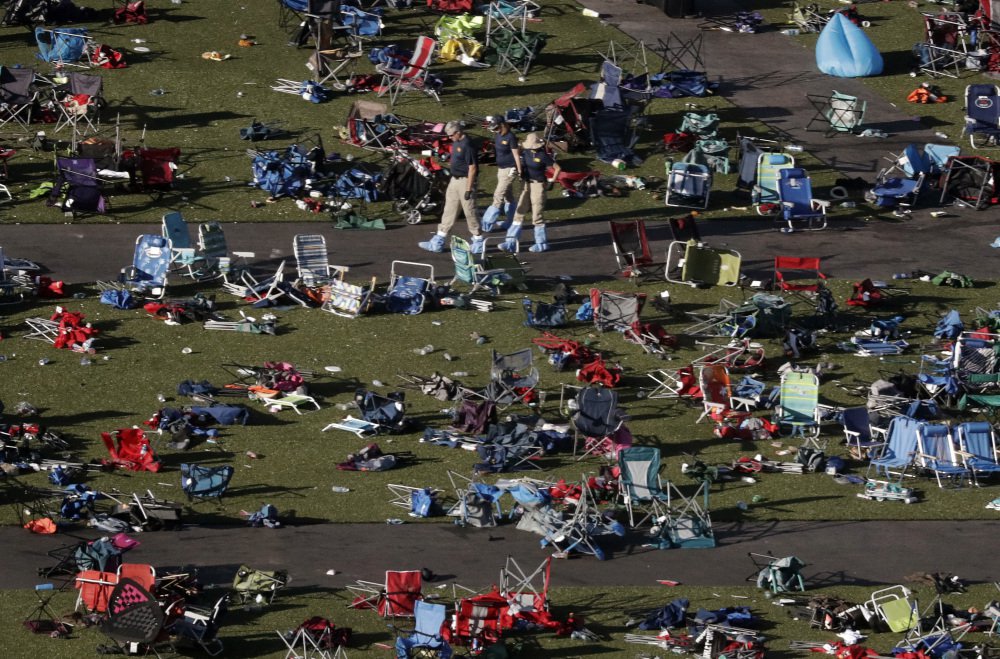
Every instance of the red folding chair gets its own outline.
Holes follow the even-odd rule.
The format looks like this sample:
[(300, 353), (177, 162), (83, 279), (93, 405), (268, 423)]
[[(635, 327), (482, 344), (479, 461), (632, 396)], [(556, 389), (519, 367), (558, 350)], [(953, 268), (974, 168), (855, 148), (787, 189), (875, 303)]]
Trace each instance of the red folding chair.
[(96, 570), (85, 570), (77, 574), (75, 581), (75, 587), (79, 592), (75, 610), (83, 609), (87, 612), (93, 612), (102, 613), (106, 612), (111, 594), (118, 581), (118, 576), (112, 572), (104, 572)]
[(354, 596), (350, 608), (374, 609), (383, 617), (414, 617), (415, 602), (422, 599), (422, 577), (420, 571), (388, 571), (386, 573), (384, 585), (360, 580), (354, 584), (346, 587)]
[(429, 81), (429, 66), (433, 61), (437, 43), (433, 38), (422, 36), (417, 39), (413, 54), (407, 64), (401, 69), (393, 68), (387, 64), (379, 64), (375, 69), (384, 76), (378, 92), (378, 96), (390, 95), (390, 106), (394, 105), (400, 93), (410, 90), (420, 91), (440, 102), (437, 90)]
[(638, 219), (627, 221), (609, 221), (613, 247), (618, 269), (625, 277), (636, 279), (644, 275), (643, 269), (653, 264), (653, 260), (648, 242), (644, 220)]
[(814, 295), (824, 285), (827, 278), (820, 270), (820, 259), (816, 257), (806, 257), (776, 256), (774, 263), (774, 284), (780, 291), (785, 292), (808, 299), (808, 295)]
[(456, 606), (451, 631), (451, 642), (478, 650), (499, 642), (503, 632), (501, 620), (507, 613), (509, 606), (507, 599), (495, 588), (488, 593), (461, 599)]

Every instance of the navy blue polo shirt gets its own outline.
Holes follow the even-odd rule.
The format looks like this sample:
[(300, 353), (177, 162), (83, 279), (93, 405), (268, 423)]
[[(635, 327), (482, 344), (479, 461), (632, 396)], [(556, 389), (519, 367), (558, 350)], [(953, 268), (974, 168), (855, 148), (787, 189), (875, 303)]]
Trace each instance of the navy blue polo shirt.
[(460, 178), (469, 176), (470, 166), (477, 165), (477, 158), (474, 147), (467, 135), (452, 144), (452, 150), (450, 162), (451, 173), (452, 177)]
[(551, 155), (542, 148), (536, 149), (522, 150), (522, 162), (529, 181), (542, 182), (546, 180), (545, 170), (549, 167), (555, 164)]
[(495, 143), (496, 165), (500, 168), (509, 168), (517, 166), (512, 151), (518, 148), (518, 140), (516, 136), (513, 132), (508, 131), (506, 135), (498, 133), (495, 137)]

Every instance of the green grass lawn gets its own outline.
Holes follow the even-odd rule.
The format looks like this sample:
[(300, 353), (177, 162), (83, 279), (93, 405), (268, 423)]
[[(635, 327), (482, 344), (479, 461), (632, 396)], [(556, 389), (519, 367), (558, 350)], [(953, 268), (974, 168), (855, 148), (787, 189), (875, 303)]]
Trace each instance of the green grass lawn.
[[(345, 144), (339, 137), (351, 105), (358, 96), (340, 92), (328, 103), (316, 105), (270, 89), (277, 79), (303, 80), (310, 74), (304, 65), (312, 51), (287, 46), (288, 30), (278, 26), (278, 11), (274, 2), (258, 0), (244, 3), (188, 3), (152, 8), (155, 20), (147, 26), (117, 27), (98, 22), (88, 26), (96, 40), (130, 52), (140, 38), (150, 53), (128, 52), (129, 69), (95, 71), (104, 77), (108, 107), (102, 114), (101, 137), (113, 140), (117, 120), (125, 146), (179, 147), (183, 154), (176, 189), (158, 198), (116, 190), (112, 195), (113, 215), (75, 219), (84, 222), (157, 222), (167, 209), (181, 210), (189, 220), (264, 222), (316, 219), (288, 200), (251, 209), (250, 201), (263, 201), (267, 194), (246, 187), (252, 176), (247, 148), (280, 149), (292, 142), (322, 140), (327, 150), (363, 160), (379, 168), (385, 164), (380, 157)], [(632, 41), (612, 26), (582, 15), (574, 2), (546, 2), (540, 21), (530, 27), (550, 35), (548, 44), (523, 82), (516, 75), (474, 70), (453, 62), (434, 66), (447, 82), (440, 104), (420, 94), (407, 94), (395, 110), (405, 117), (436, 120), (497, 114), (514, 107), (540, 108), (581, 81), (592, 82), (610, 41)], [(10, 134), (7, 141), (20, 151), (11, 163), (10, 186), (16, 201), (4, 209), (4, 221), (62, 223), (68, 219), (39, 199), (27, 199), (28, 192), (53, 175), (53, 153), (32, 153), (29, 136)], [(653, 213), (662, 207), (659, 192), (632, 192), (626, 199), (596, 198), (582, 203), (555, 197), (546, 212), (549, 222)], [(678, 128), (688, 99), (655, 99), (647, 112), (648, 122), (637, 149), (646, 162), (628, 173), (648, 177), (663, 177), (664, 160), (658, 147), (663, 133)], [(419, 34), (430, 34), (438, 17), (421, 8), (387, 12), (385, 33), (367, 44), (372, 47), (393, 43), (408, 48)], [(23, 28), (3, 28), (5, 64), (37, 67), (40, 73), (49, 73), (35, 58), (35, 44)], [(748, 200), (735, 192), (735, 175), (718, 175), (714, 181), (712, 217), (745, 216)], [(765, 134), (764, 126), (746, 120), (723, 98), (696, 99), (700, 111), (716, 110), (727, 119), (721, 133), (732, 141), (737, 134)], [(255, 120), (280, 123), (288, 137), (252, 145), (239, 139), (239, 131)], [(818, 193), (833, 184), (836, 174), (804, 153), (801, 162), (811, 170)], [(565, 155), (561, 162), (567, 170), (599, 169), (611, 175), (611, 168), (581, 153)], [(391, 221), (399, 220), (386, 203), (375, 203), (367, 212)], [(222, 63), (203, 59), (201, 53), (214, 50), (233, 55)], [(53, 126), (37, 125), (53, 139), (68, 142), (68, 129), (53, 135)], [(259, 45), (243, 49), (236, 44), (242, 34), (251, 34)], [(367, 58), (360, 58), (357, 73), (374, 72)], [(861, 216), (861, 211), (842, 210), (838, 217)], [(650, 53), (650, 69), (659, 70), (658, 59)], [(162, 96), (149, 95), (153, 89), (166, 91)], [(472, 132), (482, 138), (487, 133), (477, 128)]]
[[(730, 606), (749, 606), (760, 623), (756, 626), (768, 639), (769, 657), (781, 659), (803, 655), (802, 651), (789, 650), (789, 641), (836, 642), (834, 634), (810, 628), (808, 620), (792, 617), (793, 609), (777, 606), (750, 585), (743, 587), (692, 588), (687, 586), (607, 589), (558, 587), (558, 565), (553, 569), (552, 611), (557, 618), (564, 619), (571, 613), (585, 619), (586, 627), (601, 638), (596, 642), (557, 638), (552, 633), (510, 636), (523, 642), (524, 650), (512, 656), (528, 659), (547, 657), (600, 657), (617, 658), (664, 655), (665, 651), (646, 645), (624, 643), (624, 633), (655, 634), (626, 628), (624, 623), (680, 597), (689, 598), (691, 613), (700, 608), (714, 610)], [(268, 607), (258, 611), (231, 610), (220, 633), (227, 657), (284, 657), (285, 649), (274, 630), (289, 631), (314, 614), (326, 617), (337, 625), (352, 628), (355, 641), (347, 653), (352, 657), (386, 657), (391, 653), (384, 646), (393, 644), (394, 635), (373, 611), (360, 611), (347, 608), (348, 592), (338, 589), (296, 589), (294, 583)], [(106, 639), (96, 629), (78, 629), (71, 638), (58, 640), (31, 636), (20, 624), (36, 602), (34, 593), (26, 591), (7, 591), (0, 605), (0, 628), (5, 632), (6, 644), (5, 656), (16, 658), (39, 655), (54, 658), (89, 656)], [(997, 595), (992, 585), (972, 586), (966, 594), (945, 596), (945, 601), (960, 611), (972, 606), (981, 609)], [(811, 588), (805, 595), (834, 595), (856, 603), (864, 601), (876, 587), (832, 586), (816, 590)], [(897, 633), (873, 633), (864, 644), (886, 657), (902, 636)], [(73, 610), (76, 592), (57, 595), (53, 609), (59, 615)], [(914, 589), (921, 608), (933, 603), (933, 589)], [(968, 634), (962, 642), (966, 647), (989, 640), (982, 634)], [(436, 592), (444, 603), (451, 604), (451, 588), (429, 589), (425, 594)], [(399, 626), (409, 629), (411, 622), (403, 620)]]
[[(461, 380), (475, 388), (487, 384), (491, 350), (508, 353), (528, 345), (537, 332), (524, 327), (518, 298), (502, 297), (493, 313), (437, 311), (415, 316), (379, 315), (350, 320), (303, 308), (279, 310), (279, 332), (276, 337), (205, 331), (198, 324), (169, 327), (139, 311), (116, 311), (91, 299), (62, 301), (71, 310), (80, 310), (101, 330), (99, 354), (85, 367), (76, 353), (56, 350), (47, 343), (22, 339), (24, 317), (50, 314), (50, 305), (9, 314), (4, 322), (4, 400), (9, 410), (22, 399), (41, 409), (41, 422), (70, 436), (74, 461), (106, 457), (99, 433), (143, 423), (161, 406), (156, 396), (165, 394), (168, 407), (192, 404), (174, 394), (178, 383), (189, 378), (224, 385), (235, 378), (223, 365), (283, 360), (325, 375), (310, 385), (324, 409), (299, 415), (287, 410), (272, 415), (261, 404), (245, 401), (254, 412), (248, 426), (224, 428), (217, 444), (200, 443), (186, 451), (170, 450), (165, 437), (155, 439), (165, 468), (159, 473), (103, 473), (87, 476), (87, 483), (100, 490), (153, 491), (161, 497), (180, 499), (179, 463), (234, 464), (237, 473), (222, 507), (201, 503), (187, 521), (239, 523), (238, 512), (272, 502), (291, 521), (366, 522), (399, 516), (400, 510), (388, 504), (387, 483), (448, 488), (447, 470), (468, 474), (477, 460), (476, 453), (419, 443), (420, 431), (376, 439), (385, 451), (412, 451), (416, 461), (394, 471), (367, 473), (338, 471), (335, 465), (367, 443), (344, 431), (321, 429), (348, 414), (333, 405), (350, 401), (356, 388), (367, 386), (384, 393), (401, 385), (398, 373), (468, 372)], [(856, 486), (839, 485), (823, 474), (794, 475), (764, 474), (756, 484), (732, 483), (712, 487), (712, 507), (715, 520), (734, 520), (742, 515), (767, 520), (853, 519), (966, 519), (993, 518), (984, 505), (997, 495), (995, 486), (940, 491), (932, 480), (915, 480), (922, 503), (908, 506), (859, 500)], [(739, 444), (714, 438), (711, 423), (694, 423), (702, 410), (678, 401), (638, 398), (637, 391), (654, 383), (644, 375), (657, 368), (678, 369), (702, 350), (687, 337), (667, 362), (612, 334), (596, 334), (591, 324), (575, 323), (558, 334), (589, 342), (624, 369), (621, 398), (637, 443), (661, 446), (666, 476), (687, 490), (695, 483), (680, 473), (680, 465), (696, 457), (710, 464), (728, 464), (739, 456), (760, 453), (777, 460), (799, 440)], [(993, 288), (945, 289), (914, 281), (905, 303), (894, 310), (906, 316), (907, 341), (926, 346), (937, 318), (949, 308), (958, 308), (969, 322), (976, 306), (994, 307)], [(888, 362), (841, 353), (834, 345), (850, 334), (824, 335), (819, 353), (804, 361), (835, 364), (823, 381), (821, 402), (833, 405), (864, 404), (837, 386), (869, 382), (886, 373), (916, 370), (919, 347), (904, 359)], [(554, 372), (540, 353), (536, 357), (546, 398), (539, 411), (547, 421), (564, 422), (558, 403), (561, 384), (575, 383), (573, 372)], [(601, 462), (555, 454), (544, 458), (532, 476), (578, 480), (582, 474), (596, 472)], [(672, 286), (675, 313), (716, 307), (720, 298), (739, 299), (738, 289), (696, 289)], [(443, 428), (449, 422), (442, 410), (451, 405), (408, 391), (409, 414), (421, 425)], [(775, 369), (785, 361), (776, 339), (761, 339), (770, 359), (760, 374), (773, 385), (778, 380)], [(687, 323), (682, 316), (665, 317), (650, 308), (645, 317), (680, 335)], [(840, 428), (834, 424), (822, 430), (832, 455), (844, 453)], [(870, 315), (846, 311), (843, 324), (855, 328), (868, 326)], [(46, 487), (45, 474), (26, 474), (24, 484)], [(764, 500), (742, 513), (735, 505), (756, 495)], [(223, 297), (222, 310), (229, 317), (237, 316), (235, 303)], [(842, 302), (849, 284), (837, 281), (831, 285)], [(14, 522), (16, 507), (3, 507), (0, 520)], [(490, 338), (482, 347), (468, 337), (474, 331)], [(413, 351), (431, 343), (435, 353), (421, 357)], [(651, 283), (640, 288), (653, 296), (665, 287)], [(800, 303), (795, 317), (809, 317), (812, 308)], [(348, 495), (331, 492), (333, 484), (351, 488)], [(325, 366), (340, 366), (342, 373), (326, 375)], [(864, 474), (864, 465), (853, 464), (855, 472)], [(510, 413), (530, 413), (524, 406)]]

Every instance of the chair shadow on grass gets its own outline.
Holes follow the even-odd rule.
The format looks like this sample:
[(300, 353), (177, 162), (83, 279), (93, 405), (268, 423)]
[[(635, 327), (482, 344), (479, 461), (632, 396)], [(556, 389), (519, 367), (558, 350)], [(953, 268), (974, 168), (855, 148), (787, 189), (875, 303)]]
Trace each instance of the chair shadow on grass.
[(849, 575), (843, 570), (829, 571), (816, 573), (804, 578), (810, 589), (843, 586), (858, 586), (871, 587), (881, 585), (889, 582), (878, 582)]

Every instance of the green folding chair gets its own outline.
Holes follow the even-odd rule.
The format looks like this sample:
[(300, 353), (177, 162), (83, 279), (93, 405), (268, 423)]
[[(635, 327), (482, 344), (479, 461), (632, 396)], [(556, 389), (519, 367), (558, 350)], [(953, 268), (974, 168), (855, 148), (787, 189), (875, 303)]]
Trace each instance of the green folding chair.
[(781, 428), (787, 428), (792, 436), (798, 435), (806, 440), (805, 445), (811, 445), (815, 448), (824, 448), (816, 445), (815, 439), (819, 432), (818, 411), (819, 379), (814, 373), (789, 371), (782, 376), (779, 393), (779, 402), (776, 408), (775, 421)]

